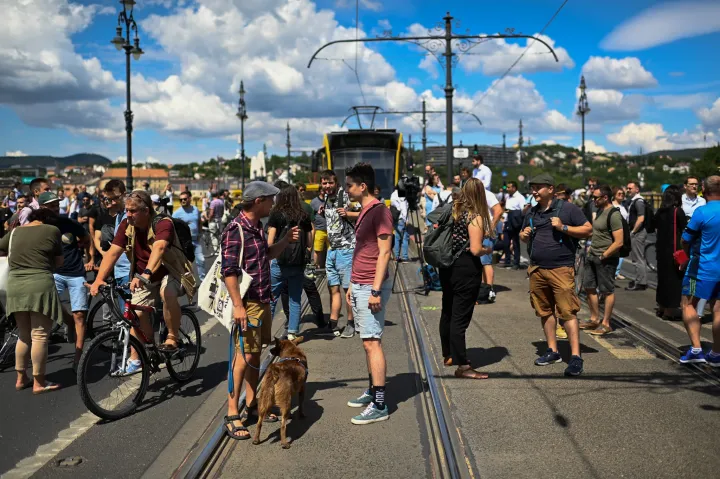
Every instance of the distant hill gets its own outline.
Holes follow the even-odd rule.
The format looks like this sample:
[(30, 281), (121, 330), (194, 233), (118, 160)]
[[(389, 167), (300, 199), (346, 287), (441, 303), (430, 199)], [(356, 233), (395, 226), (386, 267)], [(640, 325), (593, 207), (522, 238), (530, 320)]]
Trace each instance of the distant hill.
[(691, 149), (675, 150), (662, 150), (646, 154), (648, 156), (666, 156), (668, 155), (675, 159), (676, 158), (702, 158), (708, 148), (689, 148)]
[(24, 156), (18, 157), (0, 156), (0, 168), (4, 169), (16, 165), (20, 165), (28, 167), (36, 166), (45, 168), (58, 166), (62, 167), (73, 166), (83, 166), (102, 165), (106, 166), (110, 164), (111, 160), (101, 155), (89, 153), (82, 153), (64, 157), (42, 156)]

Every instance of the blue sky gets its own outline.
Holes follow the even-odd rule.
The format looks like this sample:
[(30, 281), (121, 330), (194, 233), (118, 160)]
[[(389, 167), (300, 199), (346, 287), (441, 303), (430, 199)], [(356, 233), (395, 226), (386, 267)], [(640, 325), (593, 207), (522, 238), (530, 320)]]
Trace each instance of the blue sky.
[[(134, 159), (176, 163), (235, 156), (240, 123), (235, 116), (239, 80), (245, 83), (249, 119), (246, 125), (246, 153), (253, 156), (266, 142), (271, 152), (284, 154), (284, 125), (291, 124), (293, 148), (314, 149), (321, 145), (322, 133), (338, 128), (351, 105), (370, 104), (389, 110), (417, 110), (425, 97), (429, 109), (444, 110), (444, 71), (437, 62), (415, 46), (400, 42), (329, 48), (309, 70), (305, 67), (313, 51), (330, 40), (355, 37), (356, 0), (139, 0), (135, 10), (144, 57), (133, 63)], [(542, 37), (553, 45), (561, 61), (557, 64), (537, 42), (502, 81), (497, 80), (525, 49), (527, 40), (491, 41), (478, 46), (461, 56), (453, 72), (456, 91), (455, 107), (479, 115), (482, 127), (460, 114), (454, 124), (456, 142), (501, 144), (503, 131), (512, 145), (517, 139), (517, 121), (523, 118), (525, 141), (580, 145), (579, 121), (574, 113), (580, 74), (586, 77), (591, 112), (587, 117), (587, 149), (623, 152), (704, 146), (720, 140), (720, 67), (714, 59), (720, 43), (720, 1), (688, 1), (661, 3), (646, 0), (568, 1)], [(66, 155), (84, 151), (102, 154), (114, 160), (125, 155), (123, 112), (125, 82), (124, 57), (109, 44), (117, 22), (118, 2), (51, 0), (33, 0), (21, 4), (8, 0), (9, 32), (0, 41), (0, 153)], [(564, 1), (558, 0), (488, 2), (396, 0), (392, 2), (359, 0), (360, 36), (374, 37), (389, 29), (396, 35), (421, 34), (434, 27), (449, 10), (458, 23), (456, 33), (493, 34), (512, 28), (525, 34), (538, 34)], [(418, 115), (411, 117), (390, 117), (388, 125), (420, 139)], [(430, 140), (444, 144), (444, 117), (433, 114), (429, 130)], [(353, 71), (357, 54), (359, 84)]]

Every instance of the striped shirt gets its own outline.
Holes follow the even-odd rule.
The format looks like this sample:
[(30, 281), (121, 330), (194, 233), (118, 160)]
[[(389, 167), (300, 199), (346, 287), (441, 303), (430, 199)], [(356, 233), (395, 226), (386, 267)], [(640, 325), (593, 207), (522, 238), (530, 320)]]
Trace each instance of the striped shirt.
[[(262, 303), (271, 303), (272, 295), (268, 246), (265, 234), (259, 221), (254, 226), (242, 211), (225, 229), (222, 234), (221, 242), (222, 265), (221, 270), (223, 277), (232, 276), (241, 276), (241, 267), (253, 278), (245, 298), (249, 300), (258, 301)], [(241, 227), (244, 234), (244, 253), (241, 266), (239, 257), (242, 244), (240, 235)]]

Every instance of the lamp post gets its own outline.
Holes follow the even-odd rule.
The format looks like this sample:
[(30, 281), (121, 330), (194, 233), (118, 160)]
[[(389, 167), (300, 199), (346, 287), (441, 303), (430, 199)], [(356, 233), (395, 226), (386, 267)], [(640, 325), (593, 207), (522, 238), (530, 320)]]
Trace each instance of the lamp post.
[(236, 115), (241, 121), (241, 134), (240, 138), (241, 148), (241, 156), (242, 174), (241, 179), (242, 187), (243, 191), (245, 187), (245, 161), (244, 138), (244, 124), (248, 117), (244, 95), (245, 95), (243, 80), (240, 84), (239, 95), (239, 102), (238, 111)]
[[(131, 79), (130, 56), (132, 55), (135, 60), (139, 60), (143, 52), (139, 45), (138, 29), (133, 14), (135, 0), (120, 0), (123, 8), (118, 17), (118, 25), (116, 28), (116, 35), (111, 42), (115, 46), (118, 51), (125, 50), (126, 58), (126, 109), (124, 113), (126, 128), (126, 140), (127, 144), (126, 149), (127, 170), (126, 187), (128, 191), (132, 191), (133, 187), (132, 168), (132, 146), (133, 114), (131, 108)], [(131, 33), (134, 32), (134, 40), (131, 44)], [(123, 37), (123, 24), (124, 26), (125, 37)]]
[(582, 142), (581, 147), (583, 188), (585, 185), (585, 163), (586, 159), (585, 140), (585, 115), (591, 111), (588, 105), (585, 80), (583, 75), (579, 86), (580, 92), (577, 114), (581, 116), (582, 124)]
[(287, 153), (287, 163), (288, 167), (287, 171), (288, 171), (287, 177), (288, 179), (288, 183), (291, 183), (291, 166), (290, 162), (291, 158), (291, 148), (290, 133), (291, 129), (288, 121), (286, 129), (287, 137), (286, 141)]

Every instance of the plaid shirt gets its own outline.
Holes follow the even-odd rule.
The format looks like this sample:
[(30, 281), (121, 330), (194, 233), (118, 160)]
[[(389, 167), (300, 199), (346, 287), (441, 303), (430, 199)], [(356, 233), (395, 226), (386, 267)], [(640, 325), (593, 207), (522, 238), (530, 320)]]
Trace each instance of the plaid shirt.
[(244, 256), (242, 260), (242, 267), (252, 278), (252, 282), (246, 294), (246, 299), (267, 303), (271, 303), (272, 297), (270, 263), (268, 255), (268, 244), (260, 221), (255, 225), (251, 224), (250, 220), (241, 212), (224, 230), (221, 237), (222, 271), (223, 277), (241, 275), (240, 252), (242, 245), (240, 234), (240, 225), (244, 234)]

